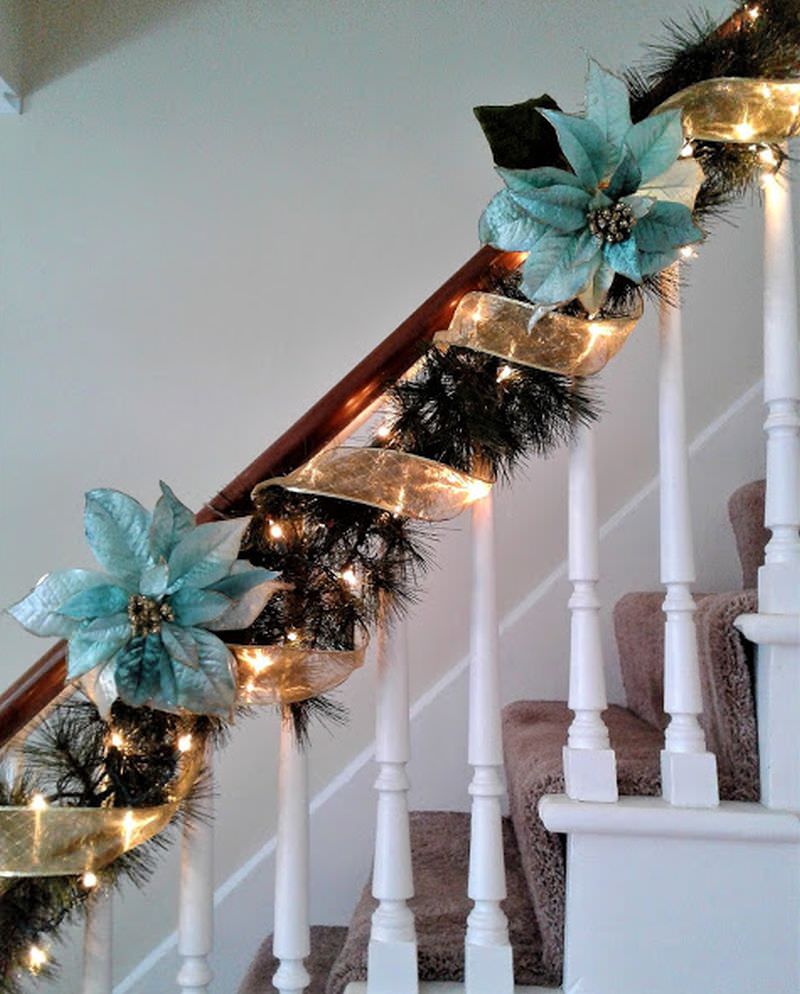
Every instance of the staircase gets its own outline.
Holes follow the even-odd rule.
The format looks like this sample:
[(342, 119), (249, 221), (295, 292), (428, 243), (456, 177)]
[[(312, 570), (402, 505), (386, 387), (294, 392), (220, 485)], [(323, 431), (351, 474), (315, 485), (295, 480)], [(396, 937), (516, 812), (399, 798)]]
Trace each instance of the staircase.
[[(503, 740), (511, 815), (502, 822), (508, 896), (504, 903), (514, 955), (514, 979), (517, 986), (557, 987), (562, 981), (565, 908), (565, 862), (562, 838), (546, 829), (538, 812), (542, 797), (565, 792), (561, 752), (573, 716), (566, 702), (518, 701), (503, 709)], [(760, 797), (752, 648), (733, 625), (737, 616), (755, 610), (757, 573), (769, 535), (764, 528), (764, 480), (741, 487), (730, 499), (728, 508), (742, 567), (743, 590), (695, 596), (706, 737), (717, 757), (721, 798), (731, 801), (755, 802)], [(614, 608), (614, 624), (628, 706), (611, 706), (603, 715), (617, 759), (619, 791), (624, 796), (660, 796), (660, 751), (667, 719), (663, 709), (663, 676), (664, 630), (661, 592), (636, 592), (625, 595)], [(467, 896), (469, 853), (469, 816), (458, 812), (412, 812), (409, 818), (416, 893), (410, 904), (416, 920), (420, 981), (464, 982), (463, 932), (470, 905)], [(309, 968), (311, 994), (343, 994), (350, 984), (366, 982), (371, 919), (376, 907), (368, 881), (348, 928), (313, 927)], [(238, 994), (264, 994), (277, 967), (270, 935), (263, 943)]]

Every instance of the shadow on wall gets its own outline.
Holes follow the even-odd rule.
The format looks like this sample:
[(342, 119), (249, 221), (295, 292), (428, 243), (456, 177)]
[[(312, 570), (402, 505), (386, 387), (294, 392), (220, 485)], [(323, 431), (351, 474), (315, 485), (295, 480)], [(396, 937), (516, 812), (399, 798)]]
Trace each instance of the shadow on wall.
[(23, 58), (22, 73), (23, 94), (28, 97), (57, 79), (109, 52), (130, 39), (147, 33), (154, 25), (191, 14), (198, 0), (24, 0), (21, 29)]

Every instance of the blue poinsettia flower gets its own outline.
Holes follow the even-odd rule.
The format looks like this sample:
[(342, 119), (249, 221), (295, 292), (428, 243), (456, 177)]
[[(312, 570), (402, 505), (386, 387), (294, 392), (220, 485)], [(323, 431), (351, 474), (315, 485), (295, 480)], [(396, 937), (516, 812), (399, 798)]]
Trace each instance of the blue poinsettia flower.
[(24, 627), (36, 635), (68, 638), (68, 679), (77, 679), (97, 668), (111, 669), (118, 696), (132, 706), (148, 705), (167, 710), (185, 709), (197, 713), (226, 713), (236, 698), (235, 664), (228, 647), (213, 631), (243, 629), (254, 621), (276, 588), (275, 573), (236, 559), (249, 517), (196, 526), (193, 514), (162, 481), (162, 493), (151, 515), (139, 502), (124, 493), (107, 489), (92, 490), (85, 496), (85, 532), (93, 554), (105, 573), (80, 568), (46, 575), (29, 595), (8, 610)]
[(692, 208), (704, 174), (694, 158), (679, 158), (684, 139), (679, 108), (656, 114), (634, 125), (631, 120), (628, 91), (623, 81), (591, 62), (588, 80), (585, 116), (575, 116), (540, 107), (539, 111), (555, 129), (562, 152), (573, 171), (548, 166), (531, 169), (497, 169), (507, 187), (493, 198), (480, 220), (480, 240), (503, 250), (530, 252), (524, 265), (522, 289), (531, 300), (545, 307), (553, 307), (578, 298), (591, 315), (599, 310), (617, 273), (637, 283), (674, 263), (682, 247), (702, 240), (703, 234), (692, 219)]

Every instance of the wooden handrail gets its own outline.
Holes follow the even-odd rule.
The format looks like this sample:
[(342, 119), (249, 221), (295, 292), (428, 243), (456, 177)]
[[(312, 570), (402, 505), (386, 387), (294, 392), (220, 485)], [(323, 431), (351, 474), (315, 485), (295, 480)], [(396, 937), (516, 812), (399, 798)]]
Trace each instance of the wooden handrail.
[[(520, 256), (484, 247), (457, 271), (393, 332), (317, 402), (290, 428), (200, 510), (196, 516), (198, 523), (250, 513), (250, 493), (255, 485), (265, 479), (291, 471), (323, 448), (384, 392), (387, 387), (411, 367), (435, 333), (447, 327), (458, 302), (465, 293), (477, 288), (491, 267), (515, 268)], [(0, 696), (0, 747), (4, 744), (54, 700), (64, 687), (66, 678), (66, 643), (61, 641), (54, 645)]]

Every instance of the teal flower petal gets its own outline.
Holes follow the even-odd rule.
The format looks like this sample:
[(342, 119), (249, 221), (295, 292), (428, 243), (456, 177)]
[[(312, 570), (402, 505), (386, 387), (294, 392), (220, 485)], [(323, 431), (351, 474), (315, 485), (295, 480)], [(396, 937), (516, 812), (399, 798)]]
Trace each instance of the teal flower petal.
[(644, 252), (659, 252), (702, 241), (703, 233), (694, 222), (689, 208), (681, 204), (663, 201), (656, 201), (648, 212), (634, 227), (633, 234), (639, 249)]
[(591, 197), (585, 190), (571, 186), (557, 185), (536, 191), (530, 190), (523, 194), (512, 193), (512, 196), (536, 221), (563, 232), (573, 232), (586, 227), (586, 213)]
[(599, 311), (605, 301), (615, 275), (614, 269), (603, 260), (598, 267), (588, 285), (579, 295), (579, 300), (590, 315), (594, 314)]
[(604, 140), (603, 134), (596, 124), (584, 118), (565, 114), (557, 111), (540, 109), (540, 113), (550, 122), (556, 131), (560, 145), (564, 154), (584, 188), (592, 191), (603, 178), (609, 166), (608, 148)]
[(80, 632), (73, 635), (68, 642), (67, 680), (76, 680), (97, 667), (110, 661), (120, 651), (127, 641), (127, 636), (118, 635), (100, 639), (95, 633), (86, 634)]
[(621, 159), (623, 154), (625, 136), (632, 126), (629, 105), (629, 95), (627, 87), (621, 79), (604, 69), (595, 60), (590, 60), (586, 94), (586, 118), (598, 127), (611, 153), (609, 157), (608, 168), (613, 169)]
[(114, 490), (98, 489), (86, 493), (84, 519), (86, 536), (95, 558), (121, 586), (132, 591), (137, 590), (139, 575), (150, 559), (148, 535), (150, 523), (150, 515), (138, 502), (129, 496)]
[(111, 584), (102, 584), (75, 594), (66, 601), (60, 609), (60, 613), (72, 618), (80, 620), (103, 617), (116, 614), (125, 610), (129, 599), (129, 594), (121, 588)]
[(161, 562), (147, 567), (143, 570), (139, 583), (139, 588), (138, 592), (145, 596), (153, 598), (159, 598), (164, 594), (167, 588), (169, 576), (169, 570), (166, 562)]
[(659, 252), (639, 252), (639, 268), (643, 276), (650, 275), (660, 272), (668, 267), (679, 258), (679, 250), (676, 248)]
[(505, 182), (508, 189), (515, 193), (525, 193), (532, 189), (541, 189), (556, 185), (566, 185), (581, 188), (581, 183), (576, 175), (560, 168), (552, 167), (540, 167), (533, 169), (511, 169), (496, 167), (497, 172)]
[(286, 585), (275, 581), (276, 574), (270, 571), (252, 567), (225, 578), (214, 585), (214, 590), (222, 592), (233, 601), (232, 606), (219, 617), (208, 624), (208, 628), (215, 631), (243, 629), (252, 624), (261, 613), (272, 595), (280, 589), (285, 589)]
[(165, 652), (159, 659), (159, 687), (153, 699), (153, 703), (157, 702), (157, 706), (164, 710), (178, 710), (180, 706), (180, 695), (177, 678), (177, 672), (184, 668), (181, 664), (175, 665), (174, 660)]
[(636, 196), (630, 196), (622, 198), (622, 202), (629, 206), (632, 212), (634, 217), (638, 220), (645, 216), (652, 207), (654, 202), (652, 199), (638, 195)]
[(225, 644), (211, 633), (199, 628), (188, 630), (199, 647), (199, 670), (193, 670), (183, 666), (173, 669), (177, 685), (177, 698), (179, 706), (188, 710), (223, 715), (228, 714), (235, 701), (236, 693), (236, 683), (233, 657)]
[(106, 639), (115, 638), (129, 639), (131, 635), (130, 622), (126, 611), (84, 622), (83, 622), (80, 629), (80, 634)]
[(223, 521), (200, 525), (184, 535), (169, 557), (170, 592), (181, 587), (205, 587), (227, 575), (238, 554), (243, 534), (249, 523), (250, 518), (241, 518), (229, 521)]
[(638, 192), (639, 196), (660, 200), (682, 203), (690, 209), (694, 208), (696, 197), (705, 178), (703, 170), (698, 161), (692, 157), (677, 160), (665, 171), (642, 185)]
[(479, 222), (479, 237), (482, 244), (488, 244), (504, 251), (527, 251), (543, 233), (543, 227), (530, 216), (513, 198), (509, 191), (503, 190), (494, 197), (485, 210)]
[(233, 605), (231, 599), (220, 592), (187, 586), (180, 589), (169, 598), (169, 603), (175, 613), (175, 623), (185, 627), (206, 624), (218, 618)]
[(175, 624), (164, 622), (161, 628), (162, 641), (169, 655), (175, 662), (193, 669), (198, 668), (199, 664), (198, 646), (188, 631)]
[(533, 300), (533, 295), (538, 288), (547, 278), (560, 261), (563, 256), (573, 249), (576, 239), (574, 235), (567, 234), (551, 229), (546, 229), (530, 253), (523, 267), (523, 291)]
[(605, 260), (615, 271), (637, 283), (641, 283), (642, 276), (639, 266), (639, 254), (637, 242), (631, 237), (622, 242), (613, 244), (604, 244), (603, 249), (603, 255)]
[(159, 635), (154, 634), (133, 639), (117, 653), (113, 663), (117, 689), (122, 700), (133, 707), (138, 707), (151, 703), (158, 708), (161, 695), (161, 663), (163, 658), (168, 657)]
[(48, 573), (25, 598), (8, 608), (8, 612), (25, 628), (33, 634), (41, 636), (69, 637), (78, 627), (79, 622), (60, 613), (62, 606), (77, 594), (98, 586), (107, 585), (109, 579), (101, 573), (80, 569)]
[(167, 559), (175, 546), (185, 534), (193, 529), (196, 523), (193, 512), (181, 502), (166, 483), (159, 481), (162, 494), (153, 511), (149, 537), (151, 551), (154, 559)]
[(523, 272), (522, 290), (535, 302), (545, 305), (555, 305), (572, 300), (589, 284), (602, 260), (602, 255), (596, 240), (588, 231), (584, 231), (579, 237), (567, 239), (557, 257), (555, 244), (548, 260), (552, 264), (546, 277), (535, 288), (528, 286), (528, 268), (527, 261)]
[(680, 110), (676, 109), (656, 114), (643, 120), (632, 127), (625, 136), (625, 143), (637, 161), (642, 174), (642, 181), (646, 182), (666, 171), (678, 158), (683, 142), (683, 133)]
[(636, 192), (641, 182), (641, 171), (635, 159), (630, 151), (626, 151), (622, 160), (614, 172), (605, 193), (613, 202)]

